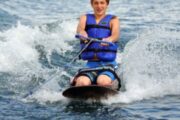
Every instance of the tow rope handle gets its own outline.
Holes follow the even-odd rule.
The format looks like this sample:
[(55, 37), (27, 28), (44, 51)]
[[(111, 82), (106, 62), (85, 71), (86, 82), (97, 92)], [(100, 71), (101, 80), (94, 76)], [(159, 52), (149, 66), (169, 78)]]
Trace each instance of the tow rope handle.
[(116, 45), (112, 42), (109, 42), (101, 40), (94, 38), (86, 37), (82, 35), (78, 34), (76, 34), (75, 37), (81, 40), (84, 40), (96, 42), (105, 43), (111, 45)]

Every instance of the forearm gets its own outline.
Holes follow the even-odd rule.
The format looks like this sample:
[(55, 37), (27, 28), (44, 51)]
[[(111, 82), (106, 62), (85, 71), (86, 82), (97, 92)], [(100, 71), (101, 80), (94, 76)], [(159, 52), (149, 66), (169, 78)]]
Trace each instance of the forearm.
[(111, 37), (106, 38), (104, 38), (108, 40), (106, 41), (113, 42), (117, 42), (119, 39), (119, 33), (118, 33), (114, 35), (109, 36)]

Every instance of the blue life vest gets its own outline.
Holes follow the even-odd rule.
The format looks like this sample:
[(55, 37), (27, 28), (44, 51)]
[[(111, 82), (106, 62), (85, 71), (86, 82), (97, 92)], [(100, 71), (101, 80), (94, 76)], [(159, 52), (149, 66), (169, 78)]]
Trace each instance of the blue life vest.
[[(107, 45), (109, 46), (104, 46), (99, 42), (92, 42), (87, 48), (80, 56), (81, 59), (91, 61), (114, 61), (116, 57), (116, 54), (118, 47), (117, 43), (111, 44)], [(111, 15), (107, 15), (98, 23), (100, 24), (96, 24), (96, 22), (94, 14), (87, 14), (86, 27), (85, 29), (88, 35), (88, 37), (93, 38), (95, 38), (101, 40), (110, 36), (111, 36), (111, 32), (110, 23), (111, 19), (115, 16)], [(81, 48), (83, 49), (86, 44), (82, 42), (81, 43)]]

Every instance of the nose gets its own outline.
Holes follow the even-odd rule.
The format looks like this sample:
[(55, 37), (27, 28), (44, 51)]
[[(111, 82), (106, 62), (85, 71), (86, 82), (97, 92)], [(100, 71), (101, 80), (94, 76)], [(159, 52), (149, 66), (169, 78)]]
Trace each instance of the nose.
[(101, 8), (102, 5), (100, 3), (96, 5), (98, 6), (96, 7)]

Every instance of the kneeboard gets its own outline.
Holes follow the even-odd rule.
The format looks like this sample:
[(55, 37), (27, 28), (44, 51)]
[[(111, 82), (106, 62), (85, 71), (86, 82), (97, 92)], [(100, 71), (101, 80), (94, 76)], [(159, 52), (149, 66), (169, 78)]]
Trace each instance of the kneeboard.
[(107, 96), (112, 96), (118, 94), (118, 91), (116, 90), (114, 90), (109, 87), (95, 85), (91, 85), (89, 86), (74, 86), (67, 89), (62, 93), (63, 95), (64, 96), (68, 98), (77, 99), (85, 99), (83, 100), (90, 99), (106, 99), (109, 97)]

